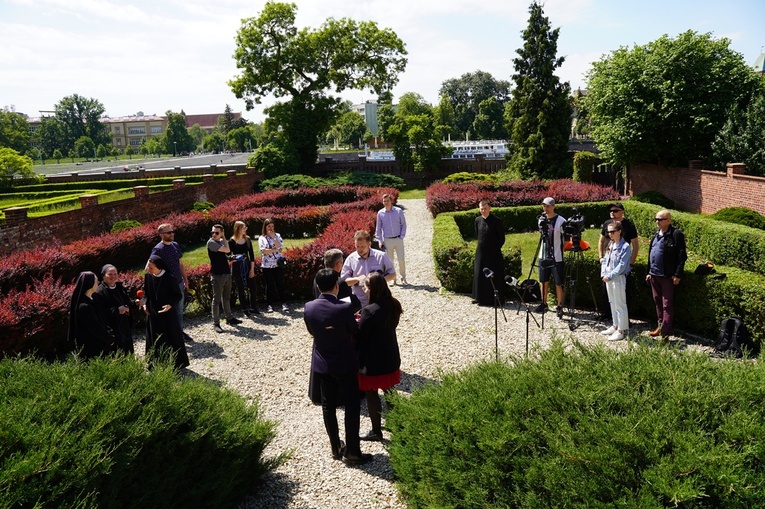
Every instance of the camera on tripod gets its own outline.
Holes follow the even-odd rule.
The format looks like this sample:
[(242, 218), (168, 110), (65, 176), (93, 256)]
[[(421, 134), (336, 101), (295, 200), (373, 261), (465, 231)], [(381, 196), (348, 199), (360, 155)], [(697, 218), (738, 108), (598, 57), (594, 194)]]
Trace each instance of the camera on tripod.
[(585, 217), (575, 207), (571, 210), (575, 213), (567, 221), (563, 222), (561, 227), (565, 240), (570, 240), (574, 246), (578, 246), (580, 244), (582, 233), (585, 229)]
[(545, 214), (541, 214), (537, 219), (538, 225), (538, 230), (541, 234), (546, 235), (548, 232), (550, 222), (546, 215)]

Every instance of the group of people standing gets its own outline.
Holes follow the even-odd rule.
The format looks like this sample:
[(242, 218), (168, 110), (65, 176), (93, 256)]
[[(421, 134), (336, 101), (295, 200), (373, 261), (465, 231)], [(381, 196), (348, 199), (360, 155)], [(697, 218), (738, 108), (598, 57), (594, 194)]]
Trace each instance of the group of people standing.
[[(629, 332), (628, 303), (631, 299), (631, 286), (627, 282), (640, 248), (637, 230), (633, 222), (624, 217), (625, 211), (622, 203), (616, 202), (609, 205), (610, 218), (603, 223), (598, 246), (598, 255), (601, 266), (600, 276), (603, 283), (613, 324), (601, 332), (613, 341), (623, 340)], [(656, 215), (657, 230), (650, 239), (648, 267), (646, 280), (651, 289), (659, 326), (648, 334), (653, 337), (661, 337), (666, 341), (671, 332), (674, 319), (674, 290), (681, 280), (687, 255), (685, 239), (682, 231), (671, 224), (671, 212), (661, 209)], [(556, 314), (562, 318), (565, 291), (564, 254), (566, 243), (563, 225), (568, 221), (555, 212), (555, 199), (547, 196), (542, 203), (543, 212), (538, 221), (541, 236), (539, 250), (536, 254), (542, 302), (534, 311), (546, 312), (549, 283), (552, 278), (556, 288)], [(501, 249), (505, 239), (505, 229), (500, 219), (493, 215), (488, 200), (480, 200), (479, 205), (480, 216), (475, 219), (475, 232), (478, 242), (475, 259), (473, 286), (473, 304), (493, 305), (495, 287), (491, 286), (488, 275), (503, 282), (504, 266)], [(497, 284), (496, 288), (501, 297), (502, 284)]]

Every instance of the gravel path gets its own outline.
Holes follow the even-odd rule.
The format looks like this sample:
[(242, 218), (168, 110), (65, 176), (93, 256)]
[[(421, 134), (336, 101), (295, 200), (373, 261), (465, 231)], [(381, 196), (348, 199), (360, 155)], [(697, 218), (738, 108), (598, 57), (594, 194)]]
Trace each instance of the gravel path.
[[(302, 303), (292, 303), (289, 314), (276, 312), (234, 327), (224, 325), (226, 334), (214, 334), (209, 317), (189, 320), (186, 329), (195, 340), (188, 348), (191, 361), (190, 371), (223, 383), (251, 399), (258, 399), (265, 417), (278, 421), (277, 436), (265, 453), (270, 454), (291, 450), (294, 456), (256, 488), (257, 495), (241, 504), (241, 509), (308, 508), (406, 508), (397, 493), (385, 444), (362, 442), (362, 450), (375, 456), (372, 462), (358, 468), (348, 468), (341, 462), (332, 460), (319, 406), (312, 405), (306, 395), (310, 362), (311, 340), (302, 321)], [(407, 393), (426, 380), (439, 380), (441, 371), (454, 371), (483, 359), (492, 359), (495, 355), (494, 315), (492, 308), (472, 306), (470, 296), (442, 292), (434, 273), (431, 248), (432, 218), (421, 200), (399, 200), (408, 220), (407, 250), (408, 286), (396, 286), (391, 289), (405, 309), (397, 332), (401, 351), (403, 379), (397, 390)], [(588, 343), (609, 343), (597, 332), (602, 326), (594, 322), (584, 323), (571, 334), (567, 322), (547, 313), (543, 331), (532, 320), (529, 330), (531, 344), (545, 347), (556, 334)], [(506, 311), (508, 323), (499, 318), (499, 356), (522, 355), (525, 350), (525, 313), (517, 314), (511, 302)], [(370, 428), (366, 407), (362, 404), (361, 433)], [(633, 333), (647, 330), (646, 324), (638, 324)], [(623, 349), (628, 343), (621, 341), (610, 345)]]

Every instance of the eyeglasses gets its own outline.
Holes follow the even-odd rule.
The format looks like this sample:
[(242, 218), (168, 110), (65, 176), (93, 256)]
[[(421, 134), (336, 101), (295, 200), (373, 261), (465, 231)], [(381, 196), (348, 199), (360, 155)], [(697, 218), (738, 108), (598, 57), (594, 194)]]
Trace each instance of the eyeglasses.
[(607, 232), (609, 235), (615, 233), (619, 231), (620, 230), (607, 230)]
[(211, 231), (211, 235), (219, 235), (220, 233), (216, 231)]
[(161, 234), (166, 235), (174, 234), (175, 233), (174, 230), (169, 231), (161, 232)]
[(619, 209), (610, 209), (609, 212), (612, 213), (623, 212), (623, 210)]
[(659, 217), (655, 218), (656, 223), (657, 222), (659, 222), (669, 219), (667, 218), (657, 218)]

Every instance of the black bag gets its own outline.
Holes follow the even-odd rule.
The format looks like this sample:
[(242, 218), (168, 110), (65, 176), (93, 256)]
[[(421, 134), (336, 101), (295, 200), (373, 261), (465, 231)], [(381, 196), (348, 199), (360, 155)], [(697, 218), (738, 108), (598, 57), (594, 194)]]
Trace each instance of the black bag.
[(718, 341), (715, 347), (715, 354), (722, 356), (733, 356), (740, 359), (743, 355), (742, 347), (745, 347), (752, 352), (752, 346), (749, 342), (749, 335), (746, 326), (740, 317), (729, 317), (722, 320), (719, 333)]
[(522, 300), (524, 303), (528, 303), (537, 302), (542, 300), (541, 294), (541, 290), (539, 282), (535, 280), (531, 279), (527, 279), (520, 283), (519, 286)]
[(694, 271), (694, 274), (703, 276), (706, 275), (711, 274), (716, 272), (713, 264), (709, 262), (705, 262), (707, 263), (702, 263), (698, 265)]
[(277, 267), (282, 268), (284, 268), (286, 265), (286, 259), (283, 257), (279, 257), (277, 260)]

